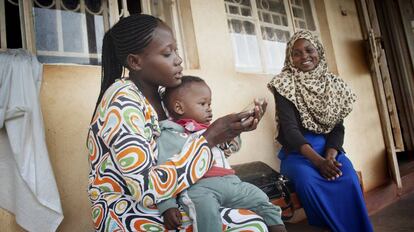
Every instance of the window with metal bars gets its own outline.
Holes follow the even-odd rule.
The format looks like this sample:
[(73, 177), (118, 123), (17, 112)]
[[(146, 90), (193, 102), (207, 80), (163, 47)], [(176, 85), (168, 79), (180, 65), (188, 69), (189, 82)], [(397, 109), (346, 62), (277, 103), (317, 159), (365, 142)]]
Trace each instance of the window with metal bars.
[(192, 28), (192, 20), (187, 20), (183, 26), (179, 12), (186, 11), (188, 0), (179, 1), (143, 0), (139, 1), (134, 0), (10, 0), (0, 0), (0, 49), (15, 48), (24, 48), (37, 54), (39, 61), (43, 63), (68, 63), (96, 65), (100, 63), (103, 34), (121, 18), (136, 13), (147, 13), (159, 17), (171, 27), (176, 37), (180, 52), (184, 59), (184, 66), (190, 68), (198, 68), (198, 54), (192, 52), (188, 56), (185, 51), (196, 49), (195, 38), (190, 47), (183, 44), (183, 30), (187, 35), (194, 32)]
[(286, 44), (290, 37), (295, 31), (305, 29), (318, 33), (318, 31), (314, 8), (312, 0), (224, 0), (227, 17), (229, 32), (231, 36), (235, 61), (235, 66), (237, 71), (245, 72), (266, 73), (274, 74), (280, 72), (283, 66), (285, 55)]

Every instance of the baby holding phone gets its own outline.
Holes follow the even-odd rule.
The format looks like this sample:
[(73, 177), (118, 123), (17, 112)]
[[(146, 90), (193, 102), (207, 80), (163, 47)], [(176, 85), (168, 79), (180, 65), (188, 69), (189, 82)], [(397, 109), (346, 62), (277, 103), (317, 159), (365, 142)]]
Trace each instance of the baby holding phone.
[[(271, 204), (266, 194), (254, 185), (242, 181), (238, 178), (226, 158), (240, 149), (241, 143), (240, 137), (238, 136), (232, 140), (211, 149), (215, 160), (214, 166), (206, 173), (202, 179), (178, 196), (178, 201), (193, 221), (193, 226), (199, 231), (206, 231), (211, 232), (222, 231), (221, 208), (249, 209), (263, 218), (270, 231), (287, 231), (281, 219), (281, 207)], [(193, 76), (183, 76), (181, 84), (177, 87), (165, 89), (163, 102), (172, 120), (165, 120), (160, 122), (161, 134), (157, 141), (158, 147), (158, 164), (163, 164), (174, 155), (180, 152), (186, 140), (191, 136), (197, 136), (203, 133), (212, 120), (211, 99), (211, 90), (203, 79)], [(179, 228), (183, 222), (178, 208), (177, 199), (171, 198), (156, 204), (164, 218), (165, 227), (170, 230)], [(240, 123), (253, 116), (255, 104), (252, 104), (246, 111), (246, 117)], [(265, 99), (255, 100), (256, 104), (266, 104)]]

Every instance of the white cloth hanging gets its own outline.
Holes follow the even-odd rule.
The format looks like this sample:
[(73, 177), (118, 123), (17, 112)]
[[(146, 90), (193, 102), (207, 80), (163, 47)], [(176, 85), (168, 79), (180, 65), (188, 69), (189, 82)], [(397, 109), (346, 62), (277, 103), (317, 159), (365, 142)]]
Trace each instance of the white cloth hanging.
[(55, 231), (63, 219), (63, 214), (57, 187), (47, 150), (42, 117), (39, 98), (39, 94), (42, 77), (42, 66), (34, 56), (22, 49), (13, 49), (0, 53), (0, 187), (0, 207), (5, 209), (14, 214), (18, 224), (28, 231)]

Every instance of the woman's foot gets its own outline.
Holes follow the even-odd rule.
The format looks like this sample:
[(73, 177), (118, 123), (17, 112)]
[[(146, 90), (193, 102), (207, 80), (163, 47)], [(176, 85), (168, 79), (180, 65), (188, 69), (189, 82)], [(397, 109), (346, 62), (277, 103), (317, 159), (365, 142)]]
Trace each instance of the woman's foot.
[(282, 224), (278, 225), (276, 225), (270, 226), (268, 228), (269, 232), (287, 232), (287, 231), (284, 225)]

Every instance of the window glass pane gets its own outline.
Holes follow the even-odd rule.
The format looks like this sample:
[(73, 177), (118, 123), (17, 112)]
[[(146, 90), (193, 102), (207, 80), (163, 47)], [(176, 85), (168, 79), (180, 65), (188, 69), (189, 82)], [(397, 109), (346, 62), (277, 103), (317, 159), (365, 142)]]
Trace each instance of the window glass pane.
[(230, 33), (232, 41), (233, 49), (235, 57), (235, 64), (238, 70), (242, 71), (259, 72), (261, 71), (261, 66), (259, 48), (256, 35), (252, 35), (236, 33)]
[(275, 28), (269, 27), (261, 27), (263, 39), (265, 40), (272, 41), (277, 41), (287, 43), (290, 37), (290, 35), (289, 31), (286, 31)]
[(54, 4), (55, 0), (36, 0), (35, 2), (37, 3), (35, 4), (43, 8), (50, 8), (54, 7), (55, 3)]
[(85, 15), (77, 12), (67, 11), (61, 11), (62, 26), (61, 24), (63, 39), (63, 50), (69, 52), (77, 52), (81, 53), (85, 50), (85, 45), (83, 44), (85, 36), (86, 36), (84, 31), (82, 27), (85, 26), (83, 21)]
[(99, 13), (101, 11), (102, 7), (102, 2), (98, 0), (88, 0), (90, 1), (85, 1), (86, 6), (87, 10), (92, 12), (95, 13)]
[[(90, 15), (93, 17), (93, 21), (92, 19), (87, 21), (88, 23), (88, 37), (89, 51), (93, 53), (97, 53), (101, 55), (102, 49), (103, 36), (105, 32), (104, 24), (104, 20), (102, 15)], [(90, 28), (94, 28), (94, 31), (90, 32)], [(88, 20), (91, 17), (87, 17)], [(92, 47), (95, 45), (95, 48)]]
[(227, 10), (229, 31), (232, 41), (234, 57), (235, 57), (235, 65), (237, 70), (241, 71), (254, 72), (258, 72), (262, 71), (261, 64), (260, 50), (255, 26), (254, 22), (252, 20), (252, 9), (249, 1), (243, 0), (225, 0), (225, 5)]
[(289, 35), (289, 29), (287, 19), (286, 8), (285, 4), (283, 0), (256, 0), (258, 10), (259, 20), (261, 25), (262, 39), (268, 41), (287, 42)]
[(282, 25), (288, 26), (286, 25), (288, 25), (288, 21), (286, 16), (282, 16), (281, 19), (282, 17)]
[[(256, 70), (260, 72), (264, 70), (267, 73), (276, 73), (280, 72), (284, 64), (286, 44), (294, 30), (294, 26), (298, 29), (307, 29), (312, 31), (316, 31), (315, 21), (313, 20), (312, 9), (310, 0), (251, 0), (247, 1), (243, 0), (225, 0), (229, 31), (232, 39), (237, 69), (240, 70), (252, 71)], [(250, 2), (256, 1), (256, 7), (252, 8)], [(257, 10), (257, 16), (252, 10)]]
[(281, 16), (275, 15), (271, 16), (273, 17), (273, 20), (274, 24), (279, 25), (283, 24), (282, 23)]
[(251, 0), (227, 0), (225, 1), (226, 7), (226, 13), (236, 15), (238, 15), (250, 17), (252, 16), (250, 1)]
[(295, 18), (297, 18), (304, 19), (305, 17), (304, 18), (304, 13), (302, 8), (294, 7), (293, 8), (293, 14)]
[(286, 43), (290, 37), (290, 28), (289, 28), (287, 12), (288, 9), (283, 0), (256, 0), (256, 1), (261, 29), (264, 49), (263, 49), (266, 60), (266, 73), (275, 73), (280, 72), (283, 66)]
[[(118, 13), (120, 18), (122, 18), (128, 15), (134, 14), (138, 13), (142, 13), (141, 5), (141, 1), (137, 0), (128, 0), (124, 3), (126, 3), (126, 5), (123, 5), (124, 0), (117, 0), (118, 4)], [(158, 4), (159, 0), (149, 0), (153, 3)], [(114, 1), (112, 0), (107, 0), (110, 1)], [(128, 11), (128, 14), (127, 13)]]
[(242, 33), (243, 29), (242, 22), (239, 20), (233, 19), (232, 21), (231, 19), (231, 24), (232, 32), (242, 34), (243, 32)]
[(283, 0), (256, 0), (258, 11), (260, 21), (263, 22), (270, 23), (275, 25), (288, 26), (287, 21), (287, 20), (283, 20), (284, 17), (286, 19), (286, 8), (284, 4)]
[(63, 9), (70, 11), (78, 11), (80, 8), (80, 1), (78, 0), (62, 0), (62, 5), (61, 5)]
[(22, 42), (20, 24), (20, 22), (18, 0), (13, 0), (9, 1), (5, 1), (5, 7), (6, 31), (6, 35), (7, 47), (10, 48), (22, 48)]
[(269, 23), (272, 23), (271, 16), (270, 14), (266, 13), (262, 13), (262, 21)]
[(234, 6), (230, 5), (229, 8), (229, 12), (230, 14), (234, 14), (238, 15), (239, 13), (239, 7)]
[(255, 32), (255, 28), (253, 23), (248, 21), (244, 21), (243, 23), (243, 27), (245, 34), (253, 35), (257, 34)]
[(316, 31), (316, 28), (312, 12), (311, 4), (309, 0), (294, 0), (296, 1), (292, 1), (292, 8), (295, 24), (295, 26), (299, 29), (305, 29), (313, 31)]
[(242, 15), (245, 16), (251, 16), (251, 9), (249, 8), (242, 8), (241, 11)]
[(58, 51), (58, 43), (57, 24), (56, 17), (57, 11), (52, 7), (48, 9), (46, 8), (34, 7), (34, 19), (35, 31), (37, 35), (36, 38), (36, 46), (37, 50)]
[(108, 16), (106, 1), (102, 0), (67, 0), (57, 1), (37, 0), (33, 2), (34, 19), (36, 38), (36, 45), (39, 61), (46, 63), (60, 63), (99, 64), (101, 55), (102, 40), (104, 33), (104, 15)]
[(265, 48), (266, 52), (266, 58), (267, 64), (266, 73), (270, 73), (275, 74), (281, 72), (284, 63), (285, 57), (285, 55), (286, 43), (274, 41), (265, 40), (264, 43)]

